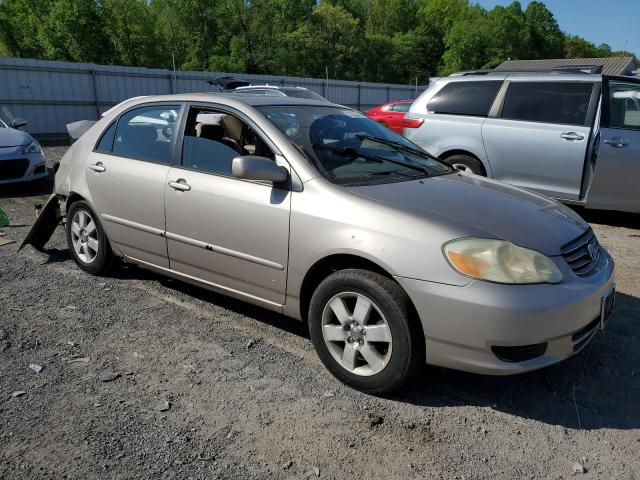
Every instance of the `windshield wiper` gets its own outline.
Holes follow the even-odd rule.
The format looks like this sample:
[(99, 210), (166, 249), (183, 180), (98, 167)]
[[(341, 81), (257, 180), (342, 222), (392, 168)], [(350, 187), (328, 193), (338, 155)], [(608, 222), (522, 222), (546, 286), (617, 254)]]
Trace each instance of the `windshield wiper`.
[(361, 158), (368, 161), (379, 163), (389, 162), (398, 165), (417, 171), (418, 171), (429, 176), (432, 174), (427, 169), (420, 166), (398, 160), (361, 153), (352, 147), (342, 149), (328, 145), (316, 143), (311, 144), (314, 147), (326, 149), (346, 158), (352, 158), (350, 159)]
[[(423, 150), (405, 145), (403, 143), (391, 140), (381, 138), (373, 136), (366, 134), (358, 134), (355, 136), (361, 140), (368, 140), (373, 141), (396, 148), (399, 150), (402, 150), (413, 153), (419, 156), (431, 159), (432, 160), (438, 160)], [(451, 170), (451, 167), (443, 163), (446, 166)]]

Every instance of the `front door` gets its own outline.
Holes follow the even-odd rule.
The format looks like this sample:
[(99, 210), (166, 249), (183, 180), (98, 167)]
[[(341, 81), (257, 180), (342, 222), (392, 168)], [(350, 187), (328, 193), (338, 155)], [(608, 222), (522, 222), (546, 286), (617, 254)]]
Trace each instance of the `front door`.
[(594, 176), (587, 200), (587, 206), (591, 208), (608, 209), (640, 213), (640, 82), (627, 79), (613, 79), (606, 79), (603, 94), (603, 107), (598, 154), (595, 161)]
[(192, 106), (189, 110), (184, 129), (181, 164), (170, 169), (165, 194), (167, 242), (171, 269), (191, 277), (203, 280), (224, 290), (255, 298), (274, 305), (281, 305), (285, 302), (291, 191), (278, 188), (267, 182), (239, 180), (231, 175), (232, 158), (241, 155), (257, 155), (276, 159), (273, 151), (256, 131), (237, 115), (210, 107)]
[(175, 130), (181, 106), (174, 104), (168, 105), (160, 104), (137, 108), (127, 111), (105, 131), (94, 150), (89, 156), (86, 173), (93, 206), (113, 247), (132, 258), (163, 267), (168, 267), (167, 249), (165, 235), (164, 189), (173, 153)]
[(594, 82), (552, 82), (510, 81), (499, 118), (487, 118), (482, 125), (482, 135), (493, 178), (534, 190), (559, 199), (576, 200), (580, 199), (582, 178), (595, 106), (590, 108), (595, 99), (593, 94)]

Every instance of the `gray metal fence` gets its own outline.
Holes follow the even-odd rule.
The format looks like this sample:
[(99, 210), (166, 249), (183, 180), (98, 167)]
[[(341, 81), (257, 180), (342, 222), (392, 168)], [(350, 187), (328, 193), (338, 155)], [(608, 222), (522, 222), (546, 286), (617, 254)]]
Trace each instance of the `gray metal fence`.
[(174, 72), (170, 70), (129, 67), (9, 58), (0, 58), (0, 107), (4, 107), (17, 117), (25, 117), (28, 121), (27, 131), (37, 135), (65, 134), (65, 124), (79, 120), (96, 118), (108, 108), (127, 98), (144, 95), (217, 91), (217, 87), (209, 85), (206, 81), (216, 77), (228, 75), (255, 83), (281, 84), (302, 86), (314, 91), (334, 102), (362, 110), (393, 100), (413, 99), (427, 87), (422, 85), (390, 84), (265, 75), (252, 75), (218, 72)]

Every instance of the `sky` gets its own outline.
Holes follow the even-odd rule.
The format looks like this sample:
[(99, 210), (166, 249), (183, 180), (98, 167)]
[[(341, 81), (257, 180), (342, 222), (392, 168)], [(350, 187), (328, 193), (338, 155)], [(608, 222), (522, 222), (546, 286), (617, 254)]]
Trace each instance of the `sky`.
[[(572, 35), (578, 35), (598, 45), (604, 43), (610, 45), (613, 50), (626, 50), (634, 53), (640, 58), (640, 0), (541, 0), (555, 16), (561, 29)], [(492, 8), (497, 5), (505, 6), (511, 4), (513, 0), (472, 0), (472, 3), (477, 3), (488, 9)], [(519, 0), (524, 10), (531, 0)]]

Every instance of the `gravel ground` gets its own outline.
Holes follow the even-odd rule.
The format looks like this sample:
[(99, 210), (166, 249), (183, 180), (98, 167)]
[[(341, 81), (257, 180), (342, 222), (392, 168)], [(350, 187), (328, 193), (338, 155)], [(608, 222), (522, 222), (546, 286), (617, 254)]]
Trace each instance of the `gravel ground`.
[[(0, 246), (0, 479), (83, 478), (243, 479), (248, 478), (414, 478), (445, 479), (579, 478), (640, 479), (640, 233), (637, 216), (582, 212), (618, 263), (617, 311), (611, 323), (577, 356), (554, 367), (515, 377), (486, 377), (426, 366), (413, 383), (394, 397), (379, 398), (359, 393), (334, 381), (315, 356), (305, 326), (294, 321), (137, 268), (116, 268), (109, 277), (92, 277), (76, 268), (67, 250), (62, 228), (58, 229), (44, 254), (29, 248), (18, 254), (16, 244)], [(33, 221), (33, 204), (44, 201), (49, 185), (0, 187), (0, 207), (10, 215), (12, 224), (0, 239), (22, 240)], [(49, 160), (64, 150), (49, 149)], [(37, 373), (29, 365), (42, 366)]]

